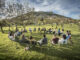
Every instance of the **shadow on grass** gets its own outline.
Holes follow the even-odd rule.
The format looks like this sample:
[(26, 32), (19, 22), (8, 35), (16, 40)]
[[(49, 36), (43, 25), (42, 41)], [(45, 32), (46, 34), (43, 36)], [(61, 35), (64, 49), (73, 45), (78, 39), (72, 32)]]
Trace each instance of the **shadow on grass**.
[[(36, 48), (32, 47), (30, 50), (32, 51), (36, 51), (43, 54), (56, 57), (59, 57), (63, 59), (72, 60), (76, 60), (80, 59), (80, 56), (79, 58), (80, 54), (79, 52), (78, 54), (73, 52), (74, 53), (71, 53), (72, 51), (65, 49), (61, 49), (57, 48), (57, 50), (55, 47), (51, 47), (47, 46), (48, 47), (34, 47)], [(77, 56), (77, 57), (76, 58), (76, 56)]]

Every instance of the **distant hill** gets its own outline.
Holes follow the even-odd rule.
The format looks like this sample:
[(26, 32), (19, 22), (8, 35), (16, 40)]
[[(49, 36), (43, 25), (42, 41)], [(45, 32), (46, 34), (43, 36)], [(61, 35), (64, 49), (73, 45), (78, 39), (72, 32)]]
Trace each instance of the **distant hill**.
[(71, 18), (60, 15), (56, 14), (52, 12), (46, 12), (40, 11), (38, 12), (30, 12), (26, 14), (24, 14), (20, 16), (18, 16), (8, 20), (9, 22), (20, 23), (24, 22), (27, 23), (32, 23), (34, 22), (39, 23), (37, 22), (43, 20), (46, 21), (47, 25), (49, 22), (50, 24), (55, 23), (76, 23), (76, 20)]

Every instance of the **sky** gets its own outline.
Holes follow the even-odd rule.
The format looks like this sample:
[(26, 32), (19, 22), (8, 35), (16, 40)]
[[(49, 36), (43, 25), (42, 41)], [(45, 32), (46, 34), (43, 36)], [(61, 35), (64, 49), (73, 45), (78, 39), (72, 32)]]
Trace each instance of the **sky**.
[(76, 19), (80, 19), (80, 0), (6, 0), (7, 2), (6, 3), (10, 2), (11, 4), (14, 3), (20, 3), (24, 5), (25, 7), (28, 2), (30, 7), (34, 7), (35, 9), (35, 11), (46, 11), (44, 12), (50, 11), (57, 14), (63, 15), (67, 17), (70, 17)]
[(76, 19), (79, 19), (80, 17), (80, 0), (28, 0), (31, 5), (34, 6), (35, 10), (38, 11), (51, 11), (55, 13), (69, 17)]

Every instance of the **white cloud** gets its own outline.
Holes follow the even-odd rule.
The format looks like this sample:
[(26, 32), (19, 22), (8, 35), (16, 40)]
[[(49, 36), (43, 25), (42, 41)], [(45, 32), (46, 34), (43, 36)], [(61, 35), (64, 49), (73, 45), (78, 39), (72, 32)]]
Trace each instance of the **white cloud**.
[(40, 5), (36, 5), (36, 3), (34, 6), (36, 11), (53, 11), (54, 13), (55, 10), (59, 12), (57, 13), (63, 15), (68, 15), (70, 12), (66, 10), (63, 10), (59, 4), (57, 0), (54, 4), (49, 5), (44, 7), (44, 6), (45, 2), (46, 4), (47, 5), (48, 1), (46, 0), (46, 3), (45, 1), (43, 2), (44, 4)]
[[(66, 0), (53, 0), (55, 1), (51, 0), (43, 0), (43, 2), (39, 4), (34, 4), (35, 10), (38, 11), (53, 11), (53, 12), (57, 11), (57, 13), (65, 16), (74, 18), (78, 18), (77, 15), (79, 14), (73, 14), (79, 12), (80, 12), (80, 9), (78, 7), (80, 6), (76, 4), (68, 4), (73, 2), (71, 0), (69, 3), (69, 0), (65, 1)], [(54, 2), (50, 4), (49, 5), (50, 2)]]

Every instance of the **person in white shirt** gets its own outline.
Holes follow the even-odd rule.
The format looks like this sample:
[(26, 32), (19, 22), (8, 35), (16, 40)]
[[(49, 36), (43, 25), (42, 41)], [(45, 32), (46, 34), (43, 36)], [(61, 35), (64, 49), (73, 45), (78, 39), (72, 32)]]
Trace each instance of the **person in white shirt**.
[(58, 43), (61, 44), (67, 44), (67, 39), (66, 35), (63, 35), (61, 39), (60, 39)]
[(13, 32), (12, 31), (8, 33), (10, 34), (8, 36), (10, 40), (15, 40), (15, 36)]

